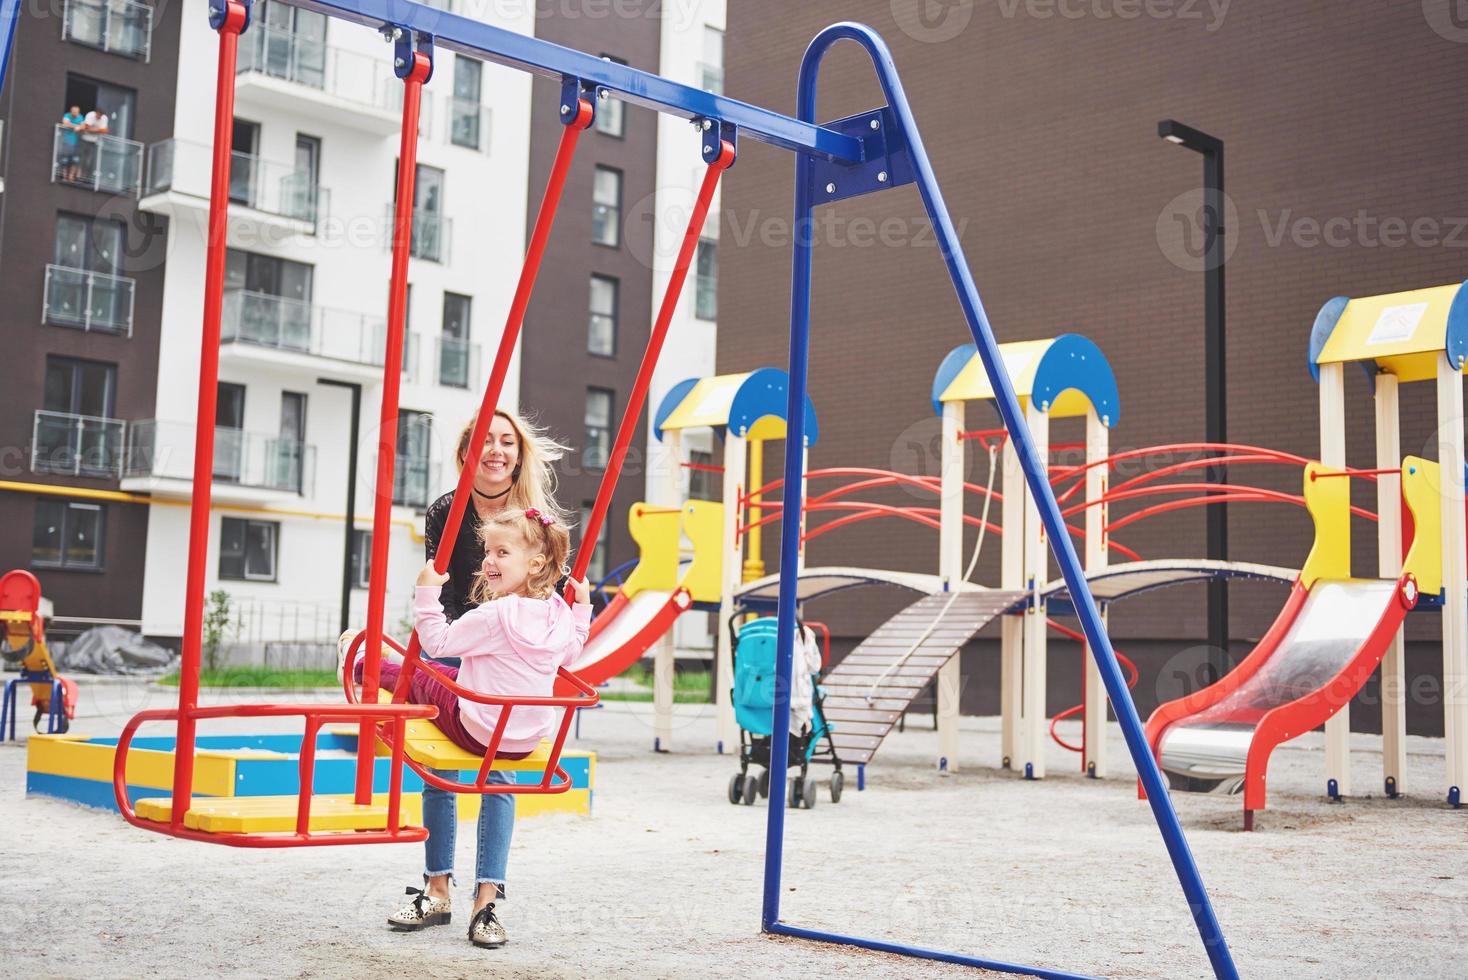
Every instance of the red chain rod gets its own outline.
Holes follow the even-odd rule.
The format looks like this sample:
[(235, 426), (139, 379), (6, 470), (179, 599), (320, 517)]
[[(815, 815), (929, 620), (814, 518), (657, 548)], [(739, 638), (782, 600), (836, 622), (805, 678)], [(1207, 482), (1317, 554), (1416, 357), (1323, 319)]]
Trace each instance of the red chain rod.
[[(185, 610), (180, 667), (177, 738), (172, 788), (174, 801), (189, 801), (192, 797), (195, 736), (201, 654), (210, 524), (222, 311), (225, 268), (238, 37), (246, 22), (246, 7), (232, 0), (225, 4), (224, 22), (219, 26), (213, 153), (206, 251), (206, 276), (201, 336), (195, 443), (185, 595)], [(186, 805), (174, 805), (169, 828), (175, 833), (182, 831)]]
[[(392, 246), (389, 300), (379, 424), (365, 636), (369, 653), (363, 671), (363, 699), (370, 704), (377, 700), (386, 596), (401, 377), (401, 365), (406, 327), (407, 283), (412, 233), (422, 88), (431, 73), (432, 63), (425, 54), (414, 52), (412, 65), (403, 79), (404, 84)], [(371, 802), (375, 761), (372, 723), (365, 719), (360, 723), (355, 795), (358, 805)]]
[(1347, 477), (1357, 476), (1369, 478), (1373, 478), (1379, 475), (1398, 474), (1402, 472), (1400, 468), (1383, 468), (1379, 469), (1348, 469), (1330, 472), (1311, 471), (1310, 478), (1312, 482), (1322, 478)]
[[(711, 204), (712, 198), (723, 172), (734, 162), (734, 146), (721, 139), (719, 156), (709, 163), (700, 188), (632, 390), (621, 420), (591, 514), (581, 530), (580, 539), (583, 543), (597, 541), (614, 493), (630, 443), (639, 428), (639, 420), (656, 365)], [(583, 546), (578, 549), (571, 575), (573, 579), (583, 579), (595, 549)]]
[(721, 473), (725, 472), (725, 467), (716, 465), (687, 462), (680, 462), (680, 466), (686, 469), (703, 472), (717, 473)]

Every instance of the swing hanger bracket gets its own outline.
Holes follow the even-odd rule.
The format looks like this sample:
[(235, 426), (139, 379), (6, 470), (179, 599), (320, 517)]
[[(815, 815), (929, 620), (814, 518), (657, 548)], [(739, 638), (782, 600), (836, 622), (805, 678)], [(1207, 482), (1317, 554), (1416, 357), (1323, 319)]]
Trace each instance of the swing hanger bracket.
[(733, 123), (702, 117), (693, 120), (693, 125), (701, 132), (702, 144), (702, 157), (705, 163), (712, 164), (718, 160), (723, 150), (723, 144), (727, 143), (735, 152), (725, 169), (732, 167), (737, 157), (737, 126)]
[(394, 43), (394, 75), (405, 80), (415, 75), (420, 83), (425, 84), (432, 78), (434, 67), (434, 35), (416, 31), (401, 26), (388, 24), (381, 28), (382, 35)]
[(861, 161), (844, 163), (813, 156), (808, 169), (810, 200), (817, 204), (828, 203), (912, 183), (915, 175), (906, 137), (889, 107), (886, 106), (824, 124), (824, 128), (855, 138), (862, 144)]
[(593, 125), (597, 109), (598, 97), (605, 89), (599, 90), (596, 84), (568, 75), (563, 75), (559, 111), (560, 122), (567, 126), (577, 125), (583, 130), (588, 129)]
[(254, 0), (210, 0), (208, 9), (209, 23), (212, 30), (219, 31), (227, 29), (242, 35), (251, 23)]

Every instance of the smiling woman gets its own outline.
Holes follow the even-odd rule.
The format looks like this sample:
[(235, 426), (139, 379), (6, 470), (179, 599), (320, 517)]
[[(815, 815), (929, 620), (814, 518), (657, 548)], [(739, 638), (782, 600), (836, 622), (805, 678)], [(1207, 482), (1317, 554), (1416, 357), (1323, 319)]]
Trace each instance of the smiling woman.
[[(552, 463), (564, 455), (567, 447), (551, 438), (546, 431), (508, 410), (497, 410), (482, 454), (475, 467), (472, 502), (459, 529), (447, 571), (449, 579), (440, 592), (440, 600), (448, 621), (453, 621), (477, 604), (470, 597), (471, 585), (484, 557), (479, 530), (483, 522), (507, 509), (520, 510), (534, 508), (562, 523), (566, 522), (554, 499), (556, 480)], [(429, 506), (425, 519), (425, 558), (432, 562), (437, 555), (454, 494), (450, 490)], [(473, 419), (462, 430), (456, 444), (455, 459), (460, 470), (468, 463), (467, 458)]]

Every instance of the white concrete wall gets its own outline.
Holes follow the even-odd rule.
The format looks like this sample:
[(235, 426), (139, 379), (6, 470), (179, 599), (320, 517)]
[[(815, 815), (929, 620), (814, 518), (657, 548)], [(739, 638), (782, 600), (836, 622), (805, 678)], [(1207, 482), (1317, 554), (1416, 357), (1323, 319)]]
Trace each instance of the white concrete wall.
[[(701, 154), (701, 136), (686, 120), (659, 115), (655, 217), (653, 294), (654, 314), (667, 287), (698, 189), (707, 169)], [(670, 388), (686, 378), (715, 375), (716, 322), (695, 317), (696, 255), (669, 328), (668, 338), (650, 385), (648, 447), (647, 500), (658, 504), (677, 505), (681, 500), (667, 500), (667, 468), (677, 465), (651, 429), (653, 415)], [(682, 0), (666, 7), (661, 26), (660, 73), (667, 78), (696, 87), (701, 86), (705, 27), (725, 28), (725, 0)], [(707, 613), (690, 613), (678, 620), (674, 641), (679, 656), (706, 655), (711, 649)], [(690, 430), (681, 437), (683, 458), (693, 451), (713, 452), (715, 439), (708, 430)], [(718, 239), (720, 194), (716, 192), (701, 237)], [(687, 473), (680, 482), (686, 499)]]
[[(419, 162), (445, 170), (444, 212), (453, 220), (449, 263), (411, 260), (409, 330), (417, 336), (417, 364), (401, 388), (401, 407), (434, 413), (439, 490), (453, 481), (452, 440), (477, 407), (523, 256), (528, 173), (529, 75), (485, 64), (481, 100), (491, 111), (488, 153), (449, 145), (446, 129), (455, 55), (443, 51), (425, 95), (432, 103), (429, 131), (419, 144)], [(232, 229), (231, 244), (313, 265), (313, 304), (385, 317), (390, 259), (382, 234), (392, 194), (399, 137), (363, 131), (348, 112), (329, 119), (304, 101), (299, 112), (261, 104), (246, 94), (237, 100), (236, 117), (261, 123), (260, 157), (289, 166), (297, 132), (322, 139), (320, 181), (330, 195), (322, 233), (267, 240)], [(316, 384), (310, 373), (284, 374), (260, 361), (225, 354), (220, 379), (246, 385), (246, 430), (272, 434), (279, 432), (281, 390), (307, 393), (307, 442), (315, 448), (314, 478), (302, 496), (263, 505), (289, 514), (252, 514), (281, 523), (277, 582), (216, 582), (219, 514), (239, 511), (220, 507), (212, 519), (209, 588), (223, 587), (234, 596), (287, 608), (299, 603), (338, 609), (349, 428), (349, 394)], [(202, 217), (170, 222), (156, 417), (187, 423), (195, 417), (205, 234)], [(151, 507), (143, 607), (146, 633), (177, 636), (181, 628), (187, 539), (187, 508), (162, 504)], [(212, 131), (217, 40), (207, 26), (205, 0), (184, 0), (175, 136), (207, 145)], [(478, 362), (468, 390), (437, 385), (434, 338), (440, 333), (444, 290), (473, 296), (470, 341), (478, 346)], [(371, 515), (381, 387), (370, 383), (364, 386), (357, 509), (360, 528)], [(387, 609), (390, 628), (407, 608), (413, 571), (422, 561), (422, 547), (404, 523), (394, 529)], [(336, 21), (327, 26), (328, 45), (382, 61), (384, 76), (391, 74), (392, 47), (367, 28)], [(509, 30), (533, 33), (532, 5), (486, 4), (478, 15)], [(518, 368), (511, 368), (504, 402), (518, 403)], [(421, 518), (400, 508), (394, 515), (421, 528)]]

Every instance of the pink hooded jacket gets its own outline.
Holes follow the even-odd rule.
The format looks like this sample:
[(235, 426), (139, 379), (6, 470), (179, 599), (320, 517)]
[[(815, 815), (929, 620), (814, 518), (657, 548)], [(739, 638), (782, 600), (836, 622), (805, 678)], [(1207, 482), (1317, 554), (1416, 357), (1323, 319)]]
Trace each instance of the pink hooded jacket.
[[(459, 685), (484, 694), (546, 696), (552, 695), (558, 668), (570, 664), (580, 653), (589, 631), (592, 610), (589, 604), (577, 603), (572, 608), (557, 594), (543, 600), (513, 595), (501, 597), (471, 610), (449, 624), (439, 600), (440, 587), (419, 587), (415, 596), (415, 621), (423, 652), (431, 657), (462, 657), (458, 680)], [(553, 730), (562, 709), (515, 707), (511, 713), (499, 748), (506, 752), (530, 752)], [(460, 718), (465, 730), (484, 746), (490, 743), (502, 708), (459, 698)]]

